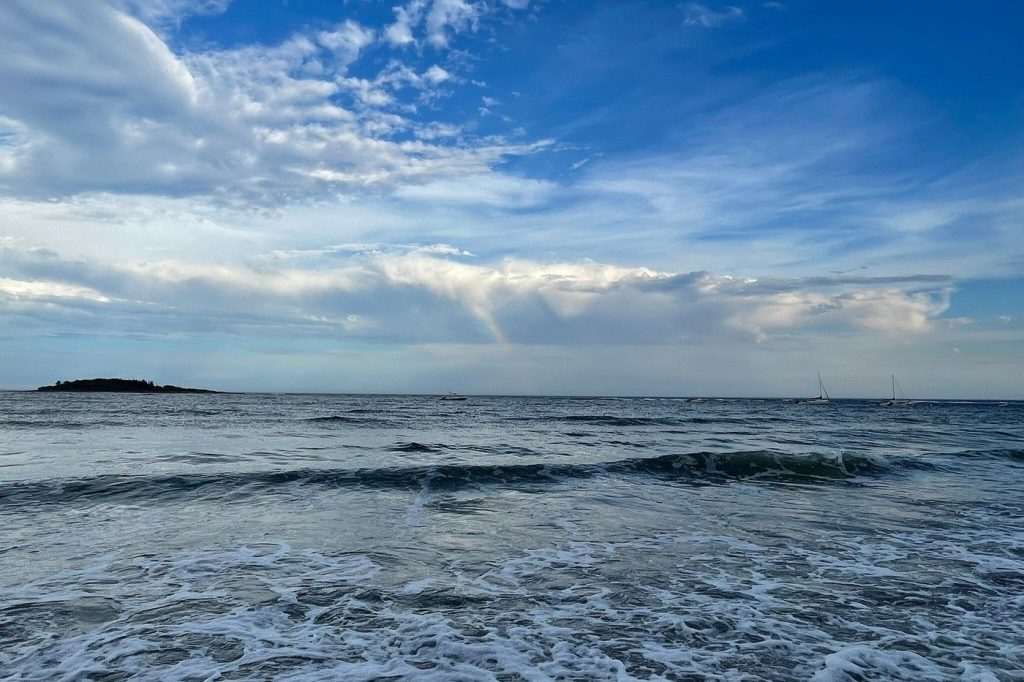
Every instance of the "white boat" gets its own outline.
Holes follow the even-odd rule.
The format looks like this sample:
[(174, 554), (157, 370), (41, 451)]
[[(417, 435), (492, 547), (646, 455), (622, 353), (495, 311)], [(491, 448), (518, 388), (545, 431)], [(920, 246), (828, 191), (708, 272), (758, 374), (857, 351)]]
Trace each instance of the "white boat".
[(453, 392), (446, 393), (448, 394), (440, 396), (440, 400), (447, 401), (465, 401), (467, 398), (464, 396), (459, 395)]
[(902, 396), (902, 390), (900, 391), (901, 397), (897, 399), (897, 384), (894, 373), (891, 375), (892, 383), (892, 397), (888, 400), (879, 403), (880, 406), (889, 407), (910, 407), (913, 403)]
[(820, 395), (814, 398), (800, 399), (795, 402), (803, 404), (830, 404), (830, 399), (821, 379), (820, 372), (818, 374), (819, 394)]

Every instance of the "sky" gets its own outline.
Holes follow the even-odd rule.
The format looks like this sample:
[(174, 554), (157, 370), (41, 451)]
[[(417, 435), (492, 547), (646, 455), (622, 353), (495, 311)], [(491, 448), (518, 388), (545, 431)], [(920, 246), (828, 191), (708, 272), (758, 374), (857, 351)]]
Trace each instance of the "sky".
[(0, 388), (31, 388), (61, 379), (118, 376), (230, 390), (593, 395), (815, 396), (819, 371), (832, 397), (887, 397), (893, 372), (909, 398), (1024, 398), (1024, 42), (1019, 39), (1024, 2), (699, 2), (524, 0), (6, 0), (0, 4), (0, 379)]

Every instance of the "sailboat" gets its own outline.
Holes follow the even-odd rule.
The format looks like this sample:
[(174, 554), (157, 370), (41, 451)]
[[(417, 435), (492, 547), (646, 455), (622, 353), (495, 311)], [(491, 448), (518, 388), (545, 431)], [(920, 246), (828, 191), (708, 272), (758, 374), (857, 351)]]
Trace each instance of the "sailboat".
[(830, 399), (821, 379), (820, 372), (818, 372), (819, 396), (812, 398), (796, 400), (799, 404), (830, 404)]
[[(896, 393), (897, 385), (894, 374), (891, 375), (892, 383), (892, 398), (880, 403), (880, 406), (889, 407), (911, 407), (912, 402), (902, 397), (897, 399)], [(902, 389), (900, 392), (902, 396)]]

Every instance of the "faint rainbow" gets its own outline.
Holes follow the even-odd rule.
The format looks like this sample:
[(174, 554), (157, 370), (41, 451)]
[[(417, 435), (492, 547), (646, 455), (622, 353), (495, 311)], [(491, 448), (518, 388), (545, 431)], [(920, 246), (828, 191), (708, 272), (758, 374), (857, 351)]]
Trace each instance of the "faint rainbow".
[(477, 317), (496, 340), (503, 345), (509, 345), (510, 341), (489, 311), (477, 307), (474, 311)]

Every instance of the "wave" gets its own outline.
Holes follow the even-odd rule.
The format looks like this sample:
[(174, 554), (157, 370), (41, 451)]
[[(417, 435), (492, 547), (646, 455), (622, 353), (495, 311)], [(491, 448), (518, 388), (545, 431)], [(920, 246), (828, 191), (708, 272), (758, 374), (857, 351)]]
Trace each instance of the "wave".
[(390, 420), (374, 417), (362, 417), (339, 415), (329, 415), (327, 416), (311, 417), (304, 420), (306, 421), (325, 425), (332, 424), (371, 425), (385, 425), (390, 423)]
[(618, 427), (671, 426), (684, 426), (692, 424), (737, 424), (768, 423), (790, 421), (784, 417), (763, 417), (751, 416), (739, 417), (717, 416), (694, 416), (684, 415), (661, 417), (631, 416), (603, 414), (599, 415), (570, 415), (523, 417), (510, 418), (510, 421), (548, 422)]
[(959, 452), (952, 455), (955, 458), (986, 459), (997, 459), (1024, 460), (1024, 448), (993, 448), (995, 449), (975, 450), (968, 450)]
[(544, 453), (535, 449), (521, 445), (516, 445), (508, 443), (497, 443), (490, 445), (468, 445), (460, 448), (465, 451), (475, 452), (500, 456), (531, 457), (545, 457)]
[(637, 426), (660, 425), (670, 425), (679, 424), (678, 420), (671, 418), (649, 417), (632, 417), (609, 415), (569, 415), (556, 418), (557, 421), (562, 421), (570, 423), (576, 423), (580, 422), (611, 426)]
[(840, 483), (859, 477), (876, 477), (917, 469), (935, 468), (918, 457), (884, 459), (859, 455), (787, 454), (764, 451), (739, 452), (698, 452), (592, 463), (472, 464), (433, 464), (421, 466), (355, 469), (302, 469), (229, 473), (188, 473), (144, 476), (113, 474), (85, 478), (0, 484), (0, 505), (38, 505), (96, 501), (134, 503), (172, 501), (186, 495), (226, 495), (251, 494), (287, 486), (314, 486), (332, 488), (401, 489), (420, 491), (426, 486), (442, 491), (482, 486), (517, 487), (553, 486), (576, 479), (608, 477), (636, 477), (695, 484), (722, 483), (740, 479), (808, 483)]
[(76, 421), (57, 419), (24, 419), (13, 418), (0, 421), (0, 427), (5, 427), (23, 429), (65, 429), (69, 430), (84, 429), (96, 427), (118, 427), (130, 425), (127, 421), (114, 420)]
[(392, 451), (410, 453), (437, 453), (443, 449), (439, 446), (432, 446), (413, 441), (414, 442), (400, 442), (391, 448)]
[(781, 418), (771, 418), (767, 419), (763, 418), (745, 417), (741, 418), (719, 417), (689, 417), (682, 420), (681, 423), (692, 424), (749, 424), (755, 422), (762, 422), (766, 421), (770, 422), (785, 421)]

